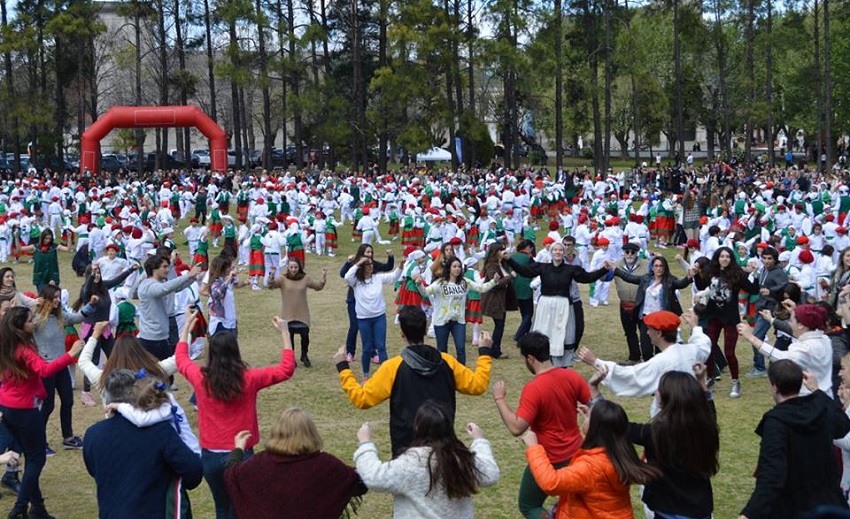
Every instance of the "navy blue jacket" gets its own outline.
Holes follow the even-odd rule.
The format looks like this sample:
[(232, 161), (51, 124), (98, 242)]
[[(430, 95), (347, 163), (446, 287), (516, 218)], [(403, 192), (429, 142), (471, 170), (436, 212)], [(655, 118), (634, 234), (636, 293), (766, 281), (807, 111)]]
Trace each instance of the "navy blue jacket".
[(92, 425), (85, 433), (83, 456), (87, 470), (96, 481), (99, 515), (100, 519), (126, 519), (163, 518), (166, 508), (166, 493), (170, 484), (177, 478), (182, 478), (184, 488), (191, 489), (197, 487), (201, 481), (203, 472), (201, 459), (183, 443), (169, 421), (142, 428), (136, 427), (122, 416), (118, 415)]

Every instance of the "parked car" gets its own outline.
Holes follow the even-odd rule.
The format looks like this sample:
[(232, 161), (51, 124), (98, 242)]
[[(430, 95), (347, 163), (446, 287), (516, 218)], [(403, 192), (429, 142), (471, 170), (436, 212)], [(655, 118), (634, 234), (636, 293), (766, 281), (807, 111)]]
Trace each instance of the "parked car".
[(109, 154), (101, 157), (100, 164), (100, 170), (106, 172), (116, 172), (123, 167), (117, 158), (114, 154)]
[(192, 150), (193, 166), (197, 160), (197, 167), (210, 168), (211, 164), (211, 156), (209, 150), (205, 149), (196, 149)]

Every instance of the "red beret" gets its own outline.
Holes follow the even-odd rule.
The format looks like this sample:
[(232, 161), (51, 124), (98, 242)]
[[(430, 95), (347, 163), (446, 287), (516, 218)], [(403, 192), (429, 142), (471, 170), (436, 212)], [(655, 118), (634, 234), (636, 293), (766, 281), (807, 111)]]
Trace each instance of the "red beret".
[(805, 236), (798, 236), (796, 239), (796, 243), (799, 245), (804, 245), (809, 243), (809, 239)]
[(764, 249), (769, 247), (769, 244), (765, 242), (760, 242), (755, 246), (760, 249)]
[(700, 217), (699, 221), (701, 225), (704, 225), (708, 223), (709, 219), (707, 216), (704, 216)]
[(449, 244), (453, 246), (461, 245), (462, 244), (462, 240), (458, 237), (453, 237), (449, 242)]
[(696, 239), (692, 238), (689, 238), (687, 242), (687, 247), (693, 247), (697, 249), (698, 251), (699, 247), (699, 243)]
[(799, 255), (799, 259), (802, 263), (807, 264), (812, 263), (814, 260), (813, 254), (810, 250), (806, 249), (806, 250), (801, 251)]
[(825, 326), (827, 319), (827, 313), (825, 309), (817, 305), (807, 304), (796, 306), (794, 314), (797, 322), (810, 330), (816, 330), (821, 329)]
[(610, 241), (606, 238), (604, 237), (602, 237), (598, 239), (597, 244), (600, 246), (610, 245)]
[(662, 331), (670, 331), (677, 330), (680, 323), (680, 319), (675, 313), (665, 310), (651, 313), (643, 317), (644, 323), (647, 327)]
[(842, 234), (847, 233), (847, 228), (843, 227), (838, 227), (836, 230), (837, 233), (841, 233)]
[(117, 252), (120, 252), (120, 248), (117, 244), (113, 243), (109, 243), (105, 248), (106, 250), (113, 249)]
[(552, 238), (548, 236), (547, 237), (543, 239), (542, 243), (544, 247), (552, 244), (556, 241)]
[(549, 230), (551, 231), (555, 231), (559, 229), (559, 225), (558, 221), (554, 220), (553, 220), (549, 222)]

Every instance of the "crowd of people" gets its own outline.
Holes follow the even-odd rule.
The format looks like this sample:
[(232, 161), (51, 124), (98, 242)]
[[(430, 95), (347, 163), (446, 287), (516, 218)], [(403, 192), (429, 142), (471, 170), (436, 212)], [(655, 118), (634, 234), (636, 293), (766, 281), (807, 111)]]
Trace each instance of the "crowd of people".
[[(616, 172), (523, 170), (366, 172), (160, 172), (144, 179), (42, 174), (7, 178), (0, 185), (0, 399), (3, 485), (18, 494), (9, 518), (49, 518), (38, 481), (51, 450), (45, 428), (59, 394), (62, 448), (82, 450), (86, 468), (96, 483), (100, 517), (191, 517), (190, 490), (206, 481), (219, 519), (278, 517), (281, 509), (295, 517), (330, 517), (356, 512), (368, 490), (392, 493), (395, 517), (475, 517), (473, 495), (500, 480), (499, 462), (479, 425), (468, 423), (469, 446), (456, 435), (456, 394), (491, 396), (509, 434), (523, 437), (528, 462), (518, 486), (518, 512), (525, 518), (633, 518), (630, 485), (640, 485), (643, 509), (658, 519), (707, 518), (715, 512), (711, 480), (721, 467), (714, 385), (728, 371), (733, 399), (742, 397), (742, 377), (767, 377), (776, 406), (766, 413), (756, 432), (762, 438), (754, 492), (740, 515), (749, 518), (793, 517), (826, 506), (846, 511), (850, 489), (850, 339), (845, 324), (850, 317), (850, 188), (839, 172), (735, 166), (719, 162), (696, 168), (637, 168)], [(310, 256), (337, 256), (342, 228), (350, 225), (353, 252), (339, 265), (349, 323), (345, 344), (333, 357), (344, 395), (360, 410), (388, 402), (392, 459), (383, 462), (368, 422), (359, 429), (353, 467), (322, 450), (322, 440), (307, 408), (284, 409), (259, 452), (258, 392), (292, 377), (297, 367), (310, 368), (310, 292), (326, 289), (328, 268), (308, 275)], [(281, 310), (271, 323), (280, 335), (280, 363), (252, 369), (241, 359), (236, 290), (280, 290)], [(617, 302), (625, 361), (603, 360), (583, 342), (586, 314)], [(71, 417), (77, 365), (83, 376), (82, 405), (104, 404), (108, 417), (78, 436)], [(495, 361), (518, 356), (533, 376), (523, 385), (515, 408), (507, 401), (508, 387), (520, 381), (490, 380)], [(653, 396), (648, 423), (635, 422), (606, 392), (619, 397)], [(173, 394), (176, 372), (189, 382), (197, 415), (197, 436)], [(71, 296), (60, 278), (64, 261), (83, 279), (78, 297)], [(31, 261), (33, 291), (18, 290), (14, 265)], [(387, 329), (397, 324), (405, 345), (397, 356), (387, 354)], [(404, 250), (380, 263), (375, 246), (397, 242)], [(507, 313), (520, 312), (520, 325), (505, 341)], [(738, 359), (739, 337), (752, 346), (752, 365), (748, 359)], [(582, 361), (595, 371), (588, 381), (571, 366)], [(388, 306), (385, 286), (393, 287), (395, 302)], [(587, 309), (579, 284), (589, 285)], [(467, 355), (468, 334), (478, 355)], [(547, 496), (558, 496), (554, 510), (546, 505)], [(300, 336), (300, 360), (296, 362), (295, 337)]]

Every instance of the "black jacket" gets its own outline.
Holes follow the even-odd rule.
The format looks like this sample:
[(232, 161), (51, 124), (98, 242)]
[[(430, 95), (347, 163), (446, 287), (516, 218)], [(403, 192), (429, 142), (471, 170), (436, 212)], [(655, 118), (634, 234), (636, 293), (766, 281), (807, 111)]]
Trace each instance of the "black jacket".
[(839, 487), (839, 476), (832, 440), (844, 437), (850, 430), (850, 420), (837, 403), (820, 390), (809, 395), (790, 399), (777, 405), (766, 413), (755, 431), (761, 438), (757, 469), (755, 490), (741, 513), (751, 519), (795, 519), (819, 505), (831, 505), (847, 509), (847, 503)]
[[(682, 315), (683, 311), (674, 291), (685, 288), (691, 284), (692, 281), (689, 277), (677, 278), (670, 276), (668, 282), (663, 285), (662, 303), (662, 310), (668, 310), (678, 315)], [(629, 273), (625, 269), (617, 268), (614, 274), (629, 283), (638, 285), (638, 289), (635, 300), (635, 311), (637, 316), (640, 317), (642, 313), (642, 307), (645, 300), (646, 292), (653, 282), (655, 275), (651, 272), (641, 276), (636, 276)]]

